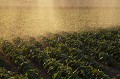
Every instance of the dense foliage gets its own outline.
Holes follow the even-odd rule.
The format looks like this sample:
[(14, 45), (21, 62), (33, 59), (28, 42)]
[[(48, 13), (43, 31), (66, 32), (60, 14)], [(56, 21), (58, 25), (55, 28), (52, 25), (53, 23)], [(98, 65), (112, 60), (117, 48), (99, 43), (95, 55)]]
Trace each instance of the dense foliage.
[(28, 78), (20, 74), (20, 75), (17, 74), (13, 72), (8, 70), (4, 67), (6, 67), (5, 61), (4, 63), (4, 59), (3, 61), (1, 57), (0, 59), (0, 79), (28, 79)]
[[(1, 59), (0, 62), (0, 78), (3, 79), (44, 79), (44, 76), (41, 76), (40, 70), (38, 66), (40, 66), (44, 68), (44, 69), (51, 78), (52, 79), (120, 79), (120, 31), (119, 27), (114, 29), (105, 29), (97, 31), (91, 32), (84, 32), (80, 33), (76, 32), (72, 33), (68, 33), (52, 34), (50, 36), (46, 37), (40, 37), (40, 40), (35, 40), (35, 38), (30, 38), (29, 40), (25, 40), (18, 37), (11, 42), (6, 40), (1, 40), (1, 52), (3, 52), (12, 63), (14, 63), (17, 68), (19, 73), (15, 73), (11, 71), (6, 70), (3, 64)], [(17, 77), (15, 78), (11, 77), (13, 76)], [(14, 75), (17, 74), (19, 75)], [(16, 78), (19, 77), (21, 78)]]

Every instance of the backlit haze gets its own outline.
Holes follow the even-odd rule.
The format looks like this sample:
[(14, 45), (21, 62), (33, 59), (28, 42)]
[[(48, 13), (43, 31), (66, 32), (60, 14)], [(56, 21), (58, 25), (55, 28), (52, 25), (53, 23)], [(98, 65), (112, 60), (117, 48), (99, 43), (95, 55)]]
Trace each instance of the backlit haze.
[[(42, 34), (44, 34), (50, 32), (57, 33), (55, 32), (62, 31), (68, 32), (82, 30), (91, 27), (96, 28), (101, 27), (99, 28), (104, 28), (112, 26), (120, 25), (120, 7), (119, 9), (120, 4), (120, 0), (0, 0), (0, 37), (8, 38), (10, 39), (14, 37), (20, 36), (21, 37), (32, 36), (36, 37)], [(106, 7), (111, 7), (108, 9), (106, 9)], [(76, 8), (71, 8), (71, 6), (74, 7)], [(103, 7), (101, 8), (103, 9), (99, 8), (97, 7)], [(85, 7), (83, 6), (87, 6), (87, 8)], [(88, 7), (92, 7), (92, 8), (88, 8)], [(96, 7), (98, 8), (93, 8), (95, 7)], [(61, 7), (63, 8), (58, 8)], [(83, 8), (78, 8), (81, 7)]]
[(0, 0), (0, 6), (53, 6), (54, 3), (54, 6), (119, 6), (120, 4), (120, 0)]

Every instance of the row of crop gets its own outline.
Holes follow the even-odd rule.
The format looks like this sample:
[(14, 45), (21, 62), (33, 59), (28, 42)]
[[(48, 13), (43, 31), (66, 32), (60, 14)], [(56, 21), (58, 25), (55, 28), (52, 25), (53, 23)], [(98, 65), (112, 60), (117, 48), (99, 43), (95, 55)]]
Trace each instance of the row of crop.
[[(76, 78), (74, 79), (85, 78), (103, 78), (108, 79), (109, 77), (102, 72), (98, 70), (93, 68), (93, 67), (89, 65), (91, 64), (87, 65), (89, 63), (91, 63), (89, 58), (83, 58), (87, 55), (85, 55), (80, 56), (81, 55), (79, 54), (83, 52), (76, 52), (75, 51), (76, 55), (72, 55), (75, 53), (70, 53), (69, 51), (69, 47), (68, 49), (64, 46), (59, 45), (62, 47), (59, 50), (58, 46), (55, 50), (53, 47), (54, 50), (47, 48), (49, 49), (44, 49), (44, 51), (40, 51), (40, 47), (39, 49), (35, 44), (36, 43), (29, 44), (31, 43), (23, 43), (25, 44), (21, 43), (23, 44), (18, 44), (21, 46), (16, 46), (18, 50), (22, 50), (23, 54), (36, 62), (38, 63), (36, 64), (43, 64), (44, 68), (47, 69), (49, 74), (53, 76), (51, 77), (54, 79), (60, 79), (64, 78), (71, 79)], [(24, 46), (26, 46), (25, 48), (27, 49), (23, 49)], [(96, 74), (100, 73), (99, 74), (99, 75)], [(85, 56), (83, 57), (81, 56)], [(81, 57), (81, 61), (80, 59)], [(59, 51), (60, 50), (62, 51)]]
[(14, 72), (6, 70), (4, 67), (0, 67), (0, 79), (27, 79), (29, 78), (25, 77), (22, 75), (15, 74)]
[[(67, 65), (72, 68), (74, 72), (77, 72), (75, 73), (79, 75), (83, 78), (94, 78), (92, 79), (97, 78), (102, 78), (109, 79), (109, 78), (106, 74), (99, 70), (102, 68), (101, 65), (98, 65), (95, 60), (91, 57), (87, 55), (86, 55), (81, 51), (77, 49), (73, 48), (75, 49), (70, 48), (72, 49), (69, 49), (69, 52), (68, 50), (66, 51), (67, 50), (63, 50), (68, 48), (64, 47), (65, 48), (61, 50), (61, 47), (53, 48), (49, 47), (51, 48), (47, 48), (45, 52), (49, 54), (51, 58), (52, 57), (56, 59), (62, 63), (66, 65)], [(97, 76), (96, 72), (100, 74), (98, 75)], [(95, 75), (96, 73), (96, 76)]]
[[(77, 74), (73, 73), (72, 68), (68, 66), (61, 63), (55, 59), (51, 58), (50, 57), (46, 52), (40, 51), (40, 48), (38, 48), (33, 44), (27, 43), (23, 43), (25, 44), (19, 44), (20, 46), (19, 48), (18, 46), (14, 44), (17, 51), (21, 50), (23, 51), (21, 51), (23, 55), (30, 59), (34, 61), (39, 65), (41, 65), (49, 72), (47, 73), (51, 75), (53, 79), (80, 79), (80, 78)], [(24, 48), (23, 50), (24, 46), (26, 46), (25, 49)]]
[[(71, 60), (69, 60), (70, 58), (68, 56), (69, 54), (73, 54), (73, 55), (71, 55), (71, 58), (75, 58), (77, 59), (70, 59), (73, 60), (74, 61), (73, 65), (77, 62), (76, 60), (80, 59), (78, 58), (84, 59), (84, 58), (80, 56), (80, 53), (88, 57), (87, 61), (84, 60), (79, 62), (88, 63), (92, 63), (88, 60), (92, 59), (89, 57), (91, 56), (96, 59), (99, 60), (104, 63), (107, 63), (108, 66), (109, 62), (110, 64), (114, 64), (110, 62), (112, 61), (114, 61), (114, 62), (116, 66), (116, 62), (113, 58), (113, 56), (111, 56), (105, 52), (98, 51), (98, 49), (100, 50), (104, 50), (99, 47), (105, 47), (105, 45), (100, 43), (103, 43), (101, 42), (106, 43), (105, 40), (101, 40), (100, 38), (100, 41), (95, 39), (93, 39), (94, 35), (95, 35), (97, 34), (87, 33), (83, 33), (82, 35), (78, 33), (73, 33), (75, 34), (68, 34), (67, 36), (63, 36), (63, 37), (59, 35), (49, 38), (47, 38), (45, 39), (43, 44), (45, 44), (47, 48), (52, 47), (54, 48), (57, 47), (54, 51), (53, 49), (51, 54), (50, 52), (52, 51), (48, 50), (44, 52), (47, 53), (47, 57), (48, 55), (52, 58), (54, 58), (61, 61), (59, 62), (62, 63), (66, 65), (67, 64), (69, 64), (70, 68), (71, 63), (69, 61)], [(43, 61), (43, 59), (39, 60), (39, 56), (40, 57), (44, 58), (46, 55), (43, 56), (39, 55), (38, 54), (40, 49), (35, 46), (37, 45), (32, 44), (31, 46), (28, 42), (27, 44), (29, 45), (23, 45), (22, 49), (27, 48), (28, 48), (27, 52), (26, 50), (23, 52), (26, 52), (28, 56), (29, 57), (34, 60), (36, 60), (38, 58), (37, 62)], [(74, 49), (76, 48), (83, 51), (78, 54), (76, 54), (76, 52), (72, 52), (70, 53), (68, 52), (68, 48)], [(60, 51), (57, 51), (60, 44), (61, 46), (62, 44), (65, 45), (60, 48), (62, 50), (64, 50), (64, 52)], [(39, 51), (34, 51), (34, 50), (38, 50)], [(78, 63), (75, 65), (79, 64), (81, 63)], [(111, 40), (110, 43), (112, 43)], [(39, 44), (38, 42), (37, 44)], [(107, 45), (106, 47), (108, 47)], [(66, 54), (67, 52), (68, 54)], [(75, 53), (76, 55), (74, 55)], [(61, 52), (63, 53), (60, 53)]]
[[(105, 64), (113, 67), (118, 67), (118, 69), (120, 65), (116, 63), (119, 62), (120, 58), (120, 34), (119, 30), (103, 30), (95, 33), (87, 32), (81, 34), (79, 33), (67, 34), (66, 36), (62, 36), (58, 35), (53, 37), (50, 37), (45, 40), (46, 44), (50, 47), (56, 47), (60, 44), (64, 44), (68, 47), (70, 47), (80, 49), (83, 51), (85, 52), (83, 52), (84, 54), (86, 52), (88, 55), (92, 54), (93, 58), (94, 56), (96, 60), (100, 61)], [(113, 62), (115, 63), (110, 63)]]
[[(62, 64), (54, 59), (48, 57), (48, 55), (44, 53), (41, 53), (38, 48), (37, 48), (32, 44), (26, 43), (29, 45), (21, 44), (24, 46), (19, 46), (18, 48), (18, 43), (16, 46), (14, 43), (13, 47), (11, 46), (10, 45), (11, 48), (9, 49), (15, 49), (12, 51), (16, 52), (15, 51), (17, 52), (21, 52), (19, 54), (19, 58), (25, 59), (23, 58), (25, 57), (21, 57), (21, 54), (27, 57), (28, 58), (35, 59), (35, 61), (39, 64), (41, 64), (42, 63), (46, 69), (47, 69), (49, 74), (52, 75), (53, 79), (59, 79), (63, 78), (67, 79), (71, 79), (76, 78), (74, 79), (78, 79), (80, 78), (76, 75), (77, 76), (73, 76), (76, 74), (72, 73), (72, 69), (71, 68), (67, 66), (67, 67)], [(19, 59), (20, 60), (16, 60), (16, 62), (19, 61), (19, 63), (23, 61)], [(22, 49), (25, 45), (26, 47), (23, 49)], [(9, 54), (13, 56), (12, 54), (14, 53), (11, 53)], [(15, 58), (16, 58), (16, 56), (12, 57)], [(9, 52), (12, 50), (8, 50)], [(9, 48), (8, 45), (7, 48)], [(16, 63), (16, 64), (20, 65), (17, 63)], [(15, 55), (16, 54), (18, 53), (15, 53)], [(23, 69), (25, 68), (20, 68)]]
[[(82, 53), (86, 53), (88, 56), (88, 57), (92, 56), (96, 60), (103, 63), (103, 64), (114, 67), (118, 69), (120, 69), (120, 64), (118, 63), (120, 58), (120, 32), (119, 32), (120, 30), (104, 30), (96, 33), (92, 33), (88, 32), (87, 34), (87, 32), (82, 34), (76, 33), (71, 34), (67, 34), (67, 36), (60, 36), (60, 35), (48, 38), (45, 41), (48, 46), (46, 47), (50, 47), (54, 48), (59, 46), (59, 44), (61, 44), (66, 45), (69, 49), (70, 47), (72, 48), (76, 48), (82, 50), (81, 54)], [(62, 56), (59, 55), (59, 51), (56, 51), (56, 53), (53, 52), (58, 49), (60, 48), (58, 48), (54, 50), (52, 50), (51, 58), (52, 57), (57, 57), (55, 58), (60, 59), (60, 57), (64, 56), (63, 59), (63, 60), (69, 55), (62, 54)], [(68, 50), (66, 48), (64, 49)], [(49, 52), (51, 51), (49, 50), (48, 50)], [(67, 51), (65, 52), (68, 53)]]
[(21, 53), (20, 51), (16, 50), (12, 44), (7, 41), (5, 41), (2, 43), (3, 45), (2, 49), (5, 54), (6, 52), (6, 54), (9, 59), (10, 60), (15, 63), (19, 70), (19, 72), (29, 79), (43, 79), (39, 73), (39, 71), (32, 65), (30, 61), (25, 58)]
[(27, 79), (29, 78), (22, 76), (24, 75), (19, 75), (9, 70), (8, 70), (5, 68), (6, 66), (5, 62), (1, 59), (3, 58), (0, 58), (0, 79)]
[[(113, 34), (115, 36), (111, 36), (112, 34), (112, 31), (108, 31), (108, 33), (106, 32), (106, 30), (104, 34), (103, 32), (103, 36), (101, 33), (96, 33), (95, 35), (90, 35), (92, 36), (87, 39), (89, 40), (85, 39), (83, 42), (83, 43), (87, 43), (88, 44), (84, 47), (86, 47), (89, 49), (85, 51), (88, 52), (92, 53), (93, 51), (93, 56), (94, 56), (96, 60), (98, 60), (103, 63), (109, 66), (115, 67), (119, 69), (120, 69), (120, 64), (116, 63), (120, 61), (120, 57), (119, 59), (120, 55), (120, 40), (119, 42), (120, 36), (119, 38), (120, 34), (120, 33)], [(111, 39), (104, 39), (106, 38), (113, 38)], [(95, 38), (95, 37), (99, 36), (99, 38)], [(107, 35), (105, 35), (106, 33), (107, 33)], [(100, 34), (102, 35), (100, 36), (99, 34)], [(114, 63), (111, 63), (112, 62)]]
[[(83, 33), (77, 33), (67, 34), (63, 36), (58, 34), (48, 38), (45, 38), (42, 42), (35, 41), (33, 38), (29, 43), (28, 41), (24, 41), (21, 39), (14, 40), (14, 44), (13, 44), (10, 46), (3, 45), (6, 47), (7, 55), (11, 58), (10, 59), (16, 63), (19, 68), (23, 63), (25, 66), (20, 69), (21, 70), (25, 68), (25, 70), (21, 71), (23, 74), (26, 69), (26, 64), (27, 63), (28, 68), (33, 68), (30, 61), (26, 60), (26, 58), (29, 58), (39, 64), (43, 66), (45, 66), (44, 67), (52, 77), (54, 79), (68, 79), (93, 78), (108, 78), (104, 73), (98, 70), (100, 68), (96, 69), (95, 68), (100, 65), (98, 65), (95, 62), (94, 64), (95, 60), (99, 61), (106, 65), (115, 67), (119, 69), (119, 64), (115, 64), (119, 61), (120, 53), (119, 55), (120, 45), (120, 39), (119, 41), (120, 34), (119, 30), (114, 31), (108, 31), (104, 30), (96, 33), (87, 32)], [(95, 75), (95, 74), (99, 74), (100, 75)], [(95, 66), (93, 65), (97, 65), (97, 66)], [(3, 49), (4, 51), (4, 46)], [(113, 62), (115, 63), (110, 63)], [(73, 50), (74, 48), (74, 52)]]

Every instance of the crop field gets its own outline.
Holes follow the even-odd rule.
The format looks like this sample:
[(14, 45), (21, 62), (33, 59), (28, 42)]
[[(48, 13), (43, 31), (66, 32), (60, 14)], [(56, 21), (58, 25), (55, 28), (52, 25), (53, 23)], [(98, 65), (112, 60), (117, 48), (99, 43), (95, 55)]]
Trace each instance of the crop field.
[(63, 32), (55, 34), (50, 34), (47, 36), (42, 36), (38, 38), (40, 39), (36, 39), (32, 37), (28, 40), (23, 39), (19, 37), (15, 38), (11, 41), (2, 39), (2, 37), (0, 41), (0, 79), (120, 79), (120, 28), (115, 27), (117, 28), (106, 29), (102, 29), (97, 31), (91, 31), (93, 32), (88, 31), (84, 32), (75, 32), (71, 33)]
[(0, 0), (0, 79), (120, 79), (120, 0)]

